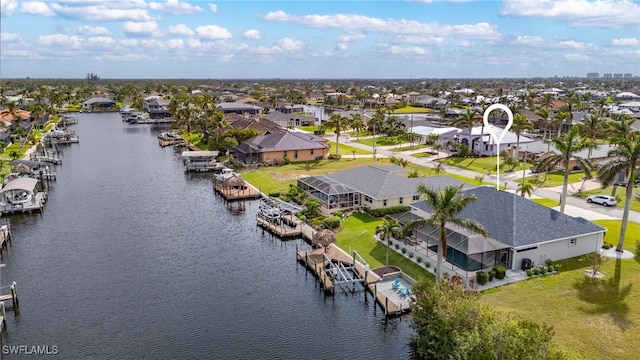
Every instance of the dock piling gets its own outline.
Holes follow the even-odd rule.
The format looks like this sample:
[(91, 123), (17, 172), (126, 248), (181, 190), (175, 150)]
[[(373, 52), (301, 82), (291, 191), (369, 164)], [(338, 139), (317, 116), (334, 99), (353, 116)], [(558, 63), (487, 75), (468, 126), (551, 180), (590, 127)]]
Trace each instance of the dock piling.
[(19, 301), (17, 291), (17, 283), (14, 281), (11, 286), (10, 289), (11, 289), (12, 299), (14, 311), (18, 312), (19, 310)]

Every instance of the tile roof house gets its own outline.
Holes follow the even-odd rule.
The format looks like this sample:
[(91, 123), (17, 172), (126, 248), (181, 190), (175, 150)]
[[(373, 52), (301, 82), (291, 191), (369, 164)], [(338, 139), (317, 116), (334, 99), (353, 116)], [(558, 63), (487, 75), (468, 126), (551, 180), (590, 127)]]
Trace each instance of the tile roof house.
[(449, 185), (459, 185), (471, 187), (471, 185), (447, 176), (437, 176), (418, 178), (409, 178), (405, 176), (406, 169), (396, 165), (380, 166), (369, 165), (325, 175), (299, 178), (297, 182), (297, 186), (318, 201), (322, 212), (327, 213), (350, 208), (366, 207), (374, 209), (412, 204), (420, 200), (417, 190), (418, 185), (422, 184), (434, 188), (443, 188)]
[(323, 159), (327, 156), (329, 149), (328, 140), (316, 135), (305, 133), (282, 130), (277, 132), (258, 136), (247, 140), (232, 149), (232, 153), (237, 160), (246, 164), (255, 164), (259, 163), (268, 164), (278, 164), (284, 162), (285, 157), (293, 162)]
[[(471, 219), (483, 225), (489, 233), (489, 239), (451, 225), (447, 227), (447, 267), (464, 275), (482, 269), (491, 269), (497, 264), (513, 270), (524, 268), (526, 264), (544, 264), (547, 259), (554, 261), (583, 255), (597, 250), (601, 247), (606, 229), (583, 218), (575, 218), (534, 202), (510, 192), (500, 191), (488, 186), (482, 186), (464, 190), (465, 195), (474, 195), (477, 201), (470, 203), (457, 217)], [(427, 226), (414, 232), (416, 246), (428, 249), (429, 256), (436, 256), (439, 239), (439, 229)], [(413, 209), (407, 213), (393, 215), (403, 224), (412, 219), (430, 217), (432, 209), (423, 201), (412, 205)]]

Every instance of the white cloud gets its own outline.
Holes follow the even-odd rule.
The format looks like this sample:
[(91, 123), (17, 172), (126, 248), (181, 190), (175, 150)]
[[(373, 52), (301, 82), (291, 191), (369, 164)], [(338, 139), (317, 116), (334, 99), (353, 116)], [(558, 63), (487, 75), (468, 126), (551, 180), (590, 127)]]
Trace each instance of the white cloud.
[(255, 40), (259, 40), (261, 37), (260, 33), (258, 30), (252, 29), (244, 32), (243, 37), (243, 38), (248, 39)]
[(126, 38), (124, 39), (118, 40), (118, 43), (121, 45), (125, 47), (131, 47), (131, 48), (139, 46), (138, 45), (138, 39)]
[(424, 55), (429, 54), (427, 50), (423, 48), (415, 46), (409, 47), (403, 47), (393, 46), (389, 47), (389, 49), (390, 54), (399, 55)]
[(591, 59), (587, 56), (582, 54), (572, 53), (570, 54), (565, 54), (564, 57), (566, 60), (578, 62), (587, 62)]
[(177, 24), (179, 25), (175, 25), (169, 26), (169, 33), (178, 35), (182, 35), (191, 36), (195, 34), (195, 32), (188, 26), (184, 24)]
[(276, 46), (286, 51), (295, 51), (300, 50), (304, 47), (304, 42), (298, 40), (294, 40), (289, 38), (283, 38), (276, 41)]
[(0, 14), (3, 16), (8, 16), (12, 15), (14, 11), (18, 8), (18, 4), (17, 0), (0, 0)]
[(82, 25), (84, 26), (79, 26), (75, 28), (72, 30), (73, 32), (92, 36), (105, 35), (109, 34), (109, 30), (107, 28), (103, 27), (94, 27), (87, 25)]
[(55, 15), (49, 8), (46, 3), (38, 1), (28, 1), (20, 4), (20, 12), (34, 15), (45, 16), (53, 16)]
[(163, 11), (169, 14), (174, 15), (184, 15), (195, 14), (203, 11), (202, 7), (192, 5), (186, 2), (181, 2), (178, 0), (168, 0), (165, 2), (149, 2), (149, 8), (153, 10)]
[(348, 49), (348, 44), (346, 43), (337, 43), (336, 47), (338, 47), (336, 48), (342, 51), (347, 51)]
[(200, 26), (196, 28), (196, 34), (202, 39), (213, 40), (217, 40), (228, 39), (232, 37), (231, 33), (227, 29), (214, 25), (208, 25), (204, 26)]
[(107, 36), (91, 36), (84, 41), (84, 44), (89, 47), (108, 47), (112, 46), (115, 42), (116, 41), (112, 38)]
[(218, 8), (217, 5), (213, 3), (209, 3), (208, 6), (211, 12), (215, 14), (219, 13), (218, 12)]
[(187, 46), (190, 48), (196, 49), (201, 47), (202, 45), (202, 44), (199, 40), (195, 39), (187, 39)]
[(55, 46), (68, 47), (78, 49), (82, 47), (82, 40), (78, 35), (70, 36), (63, 34), (51, 34), (49, 35), (43, 35), (39, 37), (39, 44), (46, 46)]
[(366, 39), (366, 35), (365, 35), (361, 33), (353, 33), (355, 34), (341, 35), (336, 37), (336, 41), (341, 43), (345, 42), (349, 42)]
[(165, 44), (166, 48), (171, 49), (180, 49), (184, 47), (184, 41), (181, 39), (171, 39), (167, 41), (165, 41)]
[(122, 24), (122, 28), (125, 33), (132, 35), (151, 35), (159, 32), (157, 23), (155, 21), (139, 22), (135, 22), (127, 21)]
[(395, 43), (411, 44), (418, 45), (437, 45), (444, 44), (445, 41), (443, 37), (431, 36), (402, 35), (398, 35), (393, 37), (392, 41)]
[(340, 29), (350, 33), (376, 32), (381, 33), (428, 36), (432, 35), (441, 36), (454, 36), (478, 39), (494, 40), (502, 35), (497, 31), (497, 26), (484, 22), (473, 24), (451, 25), (435, 23), (423, 23), (413, 20), (399, 19), (401, 20), (376, 18), (355, 14), (311, 15), (300, 16), (290, 15), (280, 10), (263, 15), (264, 20), (289, 22), (312, 28), (323, 28)]
[(636, 38), (615, 38), (611, 40), (611, 45), (616, 46), (639, 46), (640, 44), (640, 40)]
[(82, 3), (68, 2), (61, 2), (51, 3), (50, 7), (55, 13), (67, 18), (88, 21), (147, 21), (151, 20), (143, 1), (141, 4), (124, 2), (109, 1), (105, 3), (99, 3), (99, 5), (83, 5)]
[(564, 49), (583, 50), (590, 49), (594, 48), (594, 45), (590, 43), (585, 43), (574, 40), (546, 40), (539, 36), (519, 36), (510, 42), (513, 45), (521, 45), (531, 47), (543, 48), (560, 49)]
[(4, 43), (9, 42), (18, 42), (22, 40), (22, 36), (20, 34), (16, 33), (8, 33), (2, 32), (4, 33), (0, 33), (0, 42)]
[(519, 17), (537, 17), (548, 18), (560, 21), (566, 21), (571, 27), (594, 27), (613, 28), (630, 26), (632, 27), (640, 25), (640, 4), (627, 0), (599, 0), (595, 1), (579, 0), (543, 0), (533, 1), (511, 0), (504, 0), (500, 15)]
[(28, 57), (33, 53), (27, 50), (19, 50), (15, 49), (17, 50), (6, 50), (2, 52), (2, 56), (6, 56), (23, 57)]

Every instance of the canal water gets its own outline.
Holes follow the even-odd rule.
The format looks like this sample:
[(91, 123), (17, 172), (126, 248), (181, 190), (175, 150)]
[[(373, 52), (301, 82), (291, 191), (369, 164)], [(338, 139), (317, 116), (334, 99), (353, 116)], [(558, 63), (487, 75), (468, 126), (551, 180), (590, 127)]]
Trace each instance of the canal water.
[(256, 203), (248, 202), (245, 213), (233, 215), (213, 192), (209, 174), (185, 174), (178, 154), (171, 148), (159, 148), (156, 135), (163, 129), (122, 123), (118, 114), (78, 114), (79, 122), (73, 126), (80, 138), (80, 144), (64, 148), (61, 166), (56, 167), (57, 181), (51, 185), (44, 214), (12, 216), (13, 246), (4, 252), (1, 279), (5, 295), (12, 280), (17, 282), (20, 299), (20, 315), (7, 311), (7, 331), (2, 338), (3, 359), (22, 357), (7, 354), (13, 346), (44, 347), (65, 359), (150, 359), (169, 358), (192, 359), (400, 359), (409, 357), (410, 317), (386, 320), (369, 293), (337, 290), (334, 296), (325, 296), (314, 276), (295, 261), (296, 243), (307, 246), (302, 240), (283, 242), (262, 232), (255, 224)]

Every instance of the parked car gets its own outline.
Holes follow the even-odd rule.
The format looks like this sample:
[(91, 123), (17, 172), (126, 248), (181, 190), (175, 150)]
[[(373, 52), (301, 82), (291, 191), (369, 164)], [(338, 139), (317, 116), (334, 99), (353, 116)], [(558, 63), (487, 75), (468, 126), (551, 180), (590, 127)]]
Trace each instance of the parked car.
[(602, 205), (606, 207), (609, 206), (614, 206), (618, 203), (615, 197), (606, 195), (593, 195), (588, 197), (587, 198), (587, 202), (590, 203), (594, 203)]

